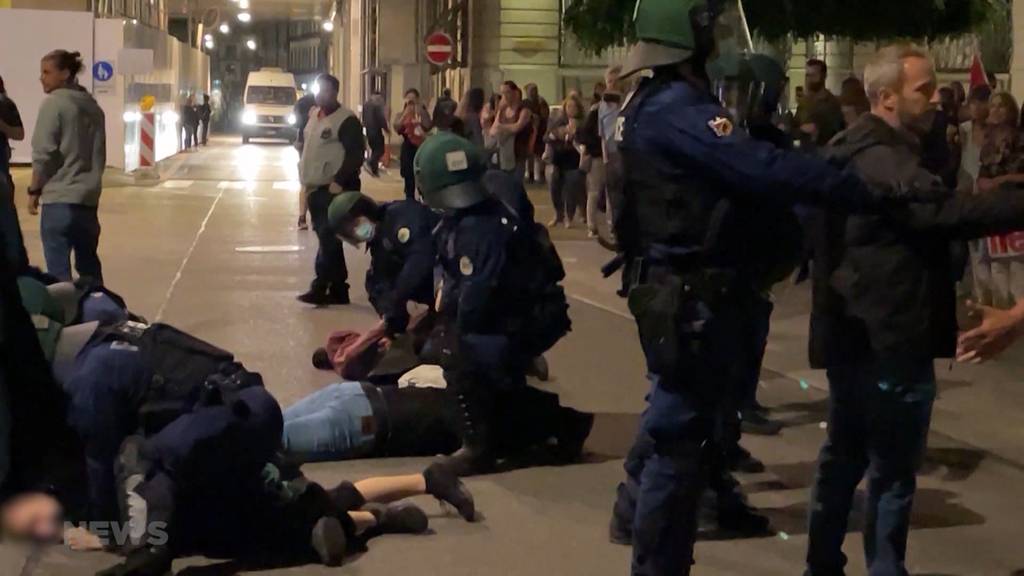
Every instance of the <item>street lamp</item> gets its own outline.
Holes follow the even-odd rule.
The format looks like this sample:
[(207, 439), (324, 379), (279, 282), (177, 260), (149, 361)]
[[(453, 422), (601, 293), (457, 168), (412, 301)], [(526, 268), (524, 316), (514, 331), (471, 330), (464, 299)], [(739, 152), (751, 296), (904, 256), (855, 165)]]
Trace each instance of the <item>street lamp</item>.
[(222, 23), (219, 27), (219, 31), (223, 34), (227, 34), (230, 32), (230, 28), (228, 24), (226, 23)]
[(237, 18), (240, 22), (247, 23), (251, 21), (251, 15), (247, 12), (240, 12), (237, 16)]
[(334, 24), (333, 21), (328, 20), (323, 22), (322, 26), (324, 31), (328, 32), (332, 32), (334, 28)]
[(257, 45), (255, 41), (251, 39), (247, 40), (246, 45), (247, 46), (249, 50), (255, 51), (257, 47)]

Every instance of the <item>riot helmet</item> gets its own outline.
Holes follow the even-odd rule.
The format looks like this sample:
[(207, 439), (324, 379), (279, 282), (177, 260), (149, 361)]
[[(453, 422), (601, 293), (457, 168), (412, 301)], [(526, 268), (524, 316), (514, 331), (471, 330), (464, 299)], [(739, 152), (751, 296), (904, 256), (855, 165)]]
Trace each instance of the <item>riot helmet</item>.
[(414, 159), (414, 169), (418, 187), (425, 203), (434, 210), (448, 211), (471, 207), (487, 199), (489, 195), (480, 180), (485, 170), (485, 158), (480, 148), (464, 138), (449, 132), (441, 132), (428, 138), (420, 147)]

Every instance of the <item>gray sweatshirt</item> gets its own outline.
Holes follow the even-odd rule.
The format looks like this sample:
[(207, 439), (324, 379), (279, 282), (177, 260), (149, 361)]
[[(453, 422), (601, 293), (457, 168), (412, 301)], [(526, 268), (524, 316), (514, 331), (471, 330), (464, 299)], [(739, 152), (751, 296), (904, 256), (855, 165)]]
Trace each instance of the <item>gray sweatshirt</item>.
[(82, 88), (60, 88), (52, 92), (43, 100), (38, 114), (32, 141), (33, 153), (33, 169), (44, 177), (45, 183), (40, 200), (42, 204), (65, 203), (97, 206), (102, 188), (102, 178), (106, 163), (105, 118), (102, 110), (91, 95)]

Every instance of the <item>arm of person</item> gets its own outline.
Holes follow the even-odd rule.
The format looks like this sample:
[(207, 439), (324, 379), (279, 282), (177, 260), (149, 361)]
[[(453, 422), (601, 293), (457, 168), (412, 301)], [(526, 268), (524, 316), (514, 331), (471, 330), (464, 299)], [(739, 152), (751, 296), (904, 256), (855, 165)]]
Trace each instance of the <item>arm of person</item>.
[(394, 308), (393, 313), (385, 316), (390, 332), (395, 333), (404, 331), (408, 323), (408, 303), (415, 291), (432, 277), (434, 263), (436, 259), (434, 241), (430, 230), (420, 231), (414, 230), (406, 248), (404, 264), (395, 281), (394, 299)]
[(913, 230), (921, 232), (942, 234), (954, 239), (966, 240), (1007, 233), (1024, 229), (1024, 194), (1020, 189), (1013, 186), (1001, 186), (986, 194), (976, 195), (955, 194), (940, 202), (926, 203), (914, 203), (888, 210), (888, 218), (904, 218), (907, 225)]
[(433, 127), (433, 121), (430, 115), (425, 107), (421, 107), (420, 114), (420, 122), (422, 129), (426, 132), (430, 131)]
[(838, 168), (820, 157), (795, 151), (780, 150), (770, 143), (754, 141), (741, 130), (733, 127), (727, 112), (718, 105), (684, 107), (663, 117), (663, 122), (652, 128), (649, 134), (656, 147), (666, 150), (680, 160), (720, 181), (732, 194), (748, 196), (757, 200), (822, 205), (856, 211), (872, 208), (876, 204), (877, 194), (850, 168)]
[(1024, 333), (1024, 299), (1011, 309), (1003, 310), (968, 302), (968, 306), (973, 315), (981, 316), (981, 324), (977, 327), (959, 335), (957, 350), (957, 361), (968, 363), (981, 363), (996, 357), (1004, 351)]
[(396, 134), (400, 135), (404, 135), (405, 131), (405, 127), (402, 121), (405, 113), (404, 108), (403, 111), (395, 114), (392, 125)]
[(365, 141), (361, 122), (353, 115), (344, 121), (339, 129), (339, 139), (345, 149), (345, 157), (341, 166), (335, 175), (332, 185), (332, 193), (337, 193), (346, 190), (353, 190), (358, 189), (359, 177), (365, 153)]
[(9, 108), (0, 120), (0, 130), (9, 140), (18, 141), (24, 140), (25, 132), (19, 112), (13, 101), (8, 100)]
[(61, 164), (60, 150), (61, 118), (59, 107), (53, 99), (47, 98), (43, 102), (39, 112), (32, 140), (32, 175), (30, 190), (41, 191), (48, 181), (56, 174)]
[(460, 334), (470, 334), (480, 332), (484, 326), (486, 312), (491, 302), (493, 294), (499, 281), (499, 277), (506, 260), (504, 234), (496, 232), (477, 234), (470, 239), (463, 240), (455, 253), (460, 254), (459, 265), (461, 277), (457, 315), (457, 326)]

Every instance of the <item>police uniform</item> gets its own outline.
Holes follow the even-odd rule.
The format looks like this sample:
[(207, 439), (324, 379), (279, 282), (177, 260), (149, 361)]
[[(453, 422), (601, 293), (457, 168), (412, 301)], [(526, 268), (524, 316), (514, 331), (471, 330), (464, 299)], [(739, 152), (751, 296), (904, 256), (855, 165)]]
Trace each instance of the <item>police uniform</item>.
[(381, 208), (382, 217), (377, 225), (373, 239), (368, 243), (371, 257), (370, 267), (366, 276), (366, 288), (370, 302), (379, 315), (385, 320), (390, 333), (400, 333), (405, 331), (409, 318), (407, 302), (412, 301), (429, 306), (433, 306), (433, 269), (435, 261), (435, 247), (432, 233), (439, 219), (429, 208), (413, 199), (384, 204)]
[(313, 228), (318, 237), (319, 246), (315, 263), (315, 277), (308, 292), (298, 298), (302, 301), (315, 304), (348, 304), (347, 270), (342, 243), (331, 230), (327, 220), (328, 209), (334, 197), (329, 188), (333, 182), (344, 190), (358, 191), (361, 186), (359, 174), (362, 163), (364, 145), (361, 124), (351, 111), (340, 105), (329, 113), (318, 107), (311, 109), (304, 133), (304, 143), (299, 165), (300, 181), (309, 193), (308, 202)]
[[(652, 385), (638, 435), (640, 442), (653, 441), (653, 450), (633, 450), (625, 465), (628, 477), (639, 489), (632, 529), (634, 576), (690, 574), (699, 498), (706, 483), (718, 415), (723, 399), (738, 396), (732, 389), (742, 379), (736, 358), (745, 356), (740, 336), (746, 332), (746, 304), (759, 293), (747, 259), (748, 247), (766, 239), (750, 237), (750, 230), (737, 225), (733, 215), (747, 206), (765, 203), (828, 202), (849, 207), (869, 206), (874, 193), (852, 173), (838, 171), (819, 159), (780, 152), (773, 146), (751, 140), (708, 90), (701, 54), (710, 54), (715, 17), (696, 1), (643, 0), (635, 11), (640, 42), (634, 49), (625, 73), (654, 67), (654, 78), (645, 80), (624, 105), (619, 146), (625, 169), (625, 207), (616, 231), (628, 263), (626, 271), (629, 307), (635, 317)], [(678, 66), (685, 61), (691, 61), (689, 76)]]
[[(547, 252), (535, 236), (537, 225), (523, 221), (480, 182), (485, 160), (472, 144), (456, 135), (442, 134), (428, 139), (418, 152), (415, 162), (425, 202), (445, 213), (435, 234), (441, 280), (436, 294), (441, 327), (441, 365), (463, 421), (463, 447), (447, 461), (459, 475), (485, 470), (503, 448), (533, 444), (555, 437), (561, 449), (578, 454), (592, 424), (592, 417), (558, 405), (558, 396), (526, 386), (526, 371), (534, 358), (549, 348), (570, 329), (565, 296), (558, 283), (565, 274), (553, 247)], [(502, 406), (501, 413), (526, 416), (518, 429), (509, 431), (512, 420), (498, 415), (497, 406)]]

